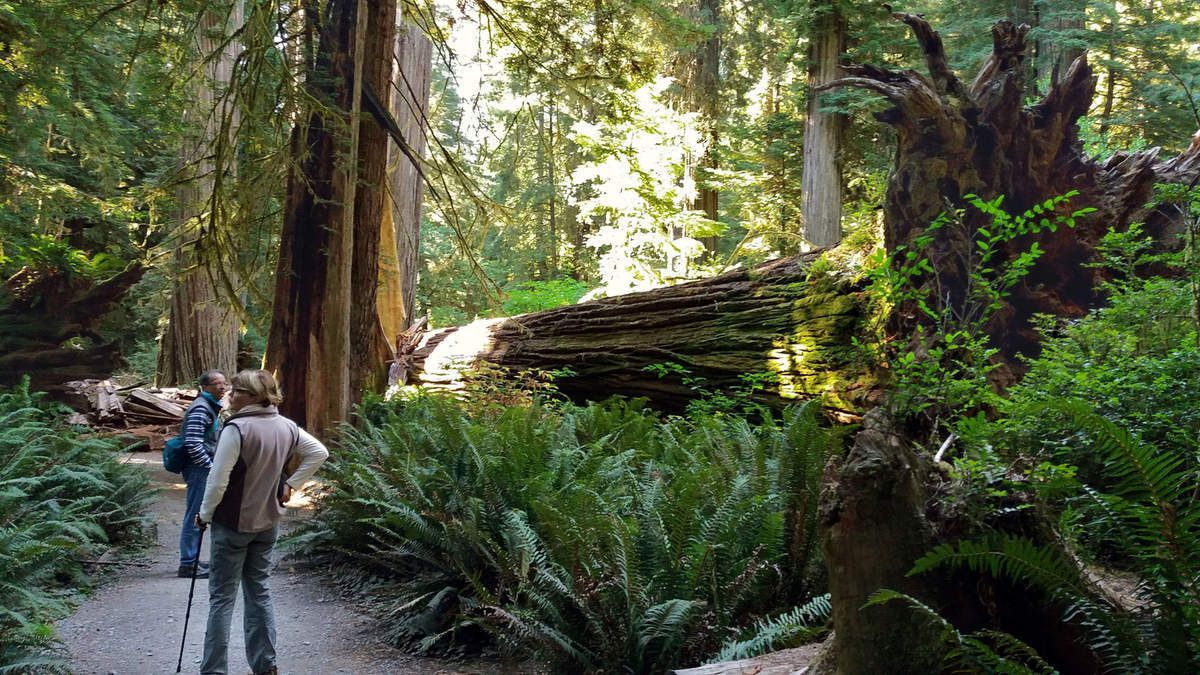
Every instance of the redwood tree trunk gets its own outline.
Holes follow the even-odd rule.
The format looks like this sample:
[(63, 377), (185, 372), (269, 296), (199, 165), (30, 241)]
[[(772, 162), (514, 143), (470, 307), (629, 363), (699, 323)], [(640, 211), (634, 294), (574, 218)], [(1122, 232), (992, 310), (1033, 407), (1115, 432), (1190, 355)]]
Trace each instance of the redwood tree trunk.
[[(381, 273), (380, 294), (377, 300), (381, 328), (390, 345), (394, 345), (397, 338), (414, 320), (416, 290), (419, 269), (420, 227), (424, 185), (420, 168), (389, 139), (388, 156), (388, 197), (381, 236)], [(396, 39), (396, 55), (390, 110), (410, 151), (416, 158), (423, 158), (426, 148), (425, 128), (431, 80), (432, 42), (417, 29), (398, 21)]]
[(215, 368), (231, 374), (236, 367), (239, 318), (233, 307), (236, 300), (221, 292), (220, 275), (231, 274), (203, 232), (221, 217), (220, 200), (215, 198), (216, 180), (233, 169), (232, 137), (239, 121), (236, 109), (224, 94), (230, 84), (240, 45), (234, 37), (242, 22), (242, 2), (238, 1), (210, 6), (201, 15), (195, 34), (196, 53), (206, 59), (203, 75), (192, 90), (196, 100), (186, 113), (195, 135), (186, 141), (182, 157), (184, 172), (175, 196), (178, 211), (177, 246), (173, 259), (179, 275), (174, 281), (167, 325), (161, 337), (156, 380), (161, 385), (192, 383), (201, 372)]
[[(690, 208), (702, 213), (705, 218), (716, 222), (719, 217), (718, 191), (705, 183), (708, 178), (706, 174), (717, 168), (717, 148), (719, 141), (718, 121), (720, 98), (720, 75), (721, 27), (720, 4), (718, 0), (699, 0), (694, 17), (697, 22), (708, 25), (713, 31), (709, 37), (699, 44), (686, 66), (685, 81), (685, 100), (689, 109), (698, 113), (700, 130), (704, 143), (703, 154), (694, 160), (692, 168), (693, 179), (697, 182), (697, 193)], [(715, 253), (718, 240), (716, 236), (697, 237), (705, 247), (706, 255), (711, 256)], [(677, 228), (672, 237), (694, 235)]]
[[(349, 405), (358, 404), (365, 389), (381, 393), (386, 383), (386, 358), (389, 354), (388, 337), (380, 329), (376, 305), (380, 263), (380, 225), (388, 208), (386, 201), (386, 174), (389, 142), (385, 129), (367, 117), (361, 125), (358, 143), (357, 194), (354, 201), (353, 256), (351, 264), (350, 343)], [(396, 23), (396, 2), (376, 0), (359, 5), (369, 7), (364, 48), (363, 85), (378, 94), (381, 104), (387, 110), (391, 95)]]
[(813, 3), (816, 14), (810, 38), (808, 75), (809, 91), (803, 151), (804, 163), (802, 177), (802, 214), (805, 239), (812, 245), (819, 248), (834, 246), (841, 240), (841, 217), (842, 183), (838, 156), (845, 120), (841, 114), (821, 111), (820, 88), (840, 76), (839, 59), (845, 49), (846, 33), (845, 20), (834, 1), (822, 0)]
[(933, 592), (924, 579), (906, 576), (914, 561), (933, 547), (934, 539), (925, 512), (928, 497), (925, 482), (928, 465), (913, 450), (911, 443), (898, 433), (882, 407), (868, 413), (850, 451), (831, 476), (827, 476), (821, 502), (823, 542), (832, 606), (832, 620), (836, 630), (834, 649), (837, 672), (851, 674), (886, 673), (934, 673), (942, 671), (937, 632), (903, 603), (896, 602), (864, 608), (871, 594), (885, 588), (928, 599)]
[[(285, 393), (283, 411), (299, 423), (321, 434), (345, 418), (358, 391), (352, 384), (365, 382), (373, 344), (378, 336), (375, 302), (386, 146), (383, 134), (372, 122), (361, 123), (352, 113), (358, 109), (355, 92), (372, 86), (379, 97), (386, 97), (390, 77), (394, 3), (371, 0), (335, 0), (329, 12), (330, 24), (321, 31), (312, 73), (305, 78), (311, 96), (328, 104), (315, 109), (304, 124), (293, 130), (292, 156), (276, 280), (275, 300), (266, 358), (267, 368), (276, 372)], [(354, 55), (357, 50), (364, 56), (359, 68), (355, 68)], [(364, 78), (355, 81), (356, 69)], [(360, 24), (358, 9), (365, 11)]]

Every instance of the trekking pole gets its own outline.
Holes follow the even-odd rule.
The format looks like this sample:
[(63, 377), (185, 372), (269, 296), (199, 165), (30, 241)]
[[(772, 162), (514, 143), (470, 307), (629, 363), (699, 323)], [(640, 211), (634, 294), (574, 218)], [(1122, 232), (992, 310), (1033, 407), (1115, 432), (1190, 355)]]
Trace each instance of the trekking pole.
[[(190, 611), (192, 604), (197, 572), (199, 568), (199, 556), (197, 556), (197, 562), (193, 567), (183, 631), (176, 673), (181, 673), (183, 655), (186, 642), (186, 638), (188, 623), (190, 616)], [(202, 545), (204, 533), (207, 527), (200, 527), (197, 548), (198, 554)]]

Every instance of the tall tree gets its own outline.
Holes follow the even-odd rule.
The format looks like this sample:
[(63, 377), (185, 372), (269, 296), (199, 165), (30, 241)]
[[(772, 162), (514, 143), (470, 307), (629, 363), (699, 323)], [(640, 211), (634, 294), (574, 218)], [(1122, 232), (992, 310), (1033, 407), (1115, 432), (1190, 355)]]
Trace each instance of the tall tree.
[(201, 69), (191, 86), (194, 104), (185, 109), (185, 121), (191, 130), (182, 147), (180, 181), (175, 191), (178, 228), (173, 262), (180, 275), (174, 280), (167, 326), (161, 336), (156, 378), (158, 384), (179, 384), (193, 381), (201, 372), (214, 368), (229, 372), (235, 370), (239, 321), (233, 302), (217, 281), (223, 273), (212, 235), (225, 213), (218, 206), (219, 183), (233, 168), (232, 140), (238, 123), (238, 113), (229, 91), (240, 46), (236, 36), (243, 21), (242, 0), (206, 3), (194, 28), (194, 50)]
[(372, 369), (381, 336), (376, 313), (376, 295), (387, 148), (385, 131), (371, 120), (360, 120), (364, 97), (386, 106), (391, 82), (395, 3), (383, 0), (333, 0), (327, 14), (328, 25), (319, 26), (320, 17), (309, 11), (307, 19), (319, 38), (305, 85), (316, 105), (303, 123), (294, 129), (291, 148), (294, 164), (289, 176), (276, 280), (275, 300), (266, 358), (267, 367), (276, 372), (287, 395), (284, 412), (297, 421), (321, 434), (346, 417)]
[[(694, 75), (696, 79), (692, 86), (694, 110), (699, 111), (701, 131), (704, 137), (704, 154), (699, 159), (695, 172), (698, 193), (692, 209), (702, 212), (708, 220), (717, 221), (719, 217), (719, 201), (717, 188), (708, 182), (711, 172), (717, 168), (717, 147), (720, 141), (719, 127), (720, 89), (721, 21), (719, 0), (699, 0), (699, 18), (711, 31), (697, 49)], [(700, 237), (710, 255), (716, 252), (717, 236)]]
[(382, 221), (381, 242), (381, 273), (380, 294), (377, 300), (381, 328), (390, 345), (414, 320), (416, 288), (418, 282), (420, 229), (423, 198), (422, 168), (416, 164), (425, 154), (427, 117), (432, 71), (432, 42), (415, 27), (397, 22), (396, 48), (390, 108), (407, 147), (405, 153), (393, 139), (388, 142), (388, 200)]
[(838, 156), (845, 122), (842, 115), (822, 109), (818, 88), (840, 76), (839, 60), (846, 46), (846, 22), (837, 0), (812, 0), (813, 22), (809, 45), (808, 76), (809, 91), (804, 143), (804, 165), (802, 179), (802, 215), (805, 239), (814, 246), (825, 247), (837, 244), (841, 239), (841, 211), (842, 179)]

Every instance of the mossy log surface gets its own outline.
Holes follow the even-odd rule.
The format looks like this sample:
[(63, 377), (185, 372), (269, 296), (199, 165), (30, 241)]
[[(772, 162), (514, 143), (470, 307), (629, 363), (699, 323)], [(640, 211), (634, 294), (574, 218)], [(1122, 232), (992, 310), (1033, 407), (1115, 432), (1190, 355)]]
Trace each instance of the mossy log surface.
[[(614, 297), (503, 319), (493, 319), (427, 333), (412, 357), (417, 382), (439, 385), (455, 384), (467, 370), (496, 365), (507, 371), (536, 370), (557, 371), (555, 382), (559, 390), (577, 400), (598, 400), (615, 394), (647, 398), (658, 407), (676, 409), (706, 392), (729, 392), (745, 386), (747, 375), (766, 374), (767, 385), (754, 398), (773, 406), (794, 400), (820, 398), (829, 409), (858, 413), (877, 395), (879, 376), (868, 368), (851, 343), (865, 332), (865, 299), (860, 287), (824, 274), (809, 279), (809, 268), (816, 255), (809, 254), (671, 287)], [(663, 378), (654, 372), (657, 363), (669, 370)]]

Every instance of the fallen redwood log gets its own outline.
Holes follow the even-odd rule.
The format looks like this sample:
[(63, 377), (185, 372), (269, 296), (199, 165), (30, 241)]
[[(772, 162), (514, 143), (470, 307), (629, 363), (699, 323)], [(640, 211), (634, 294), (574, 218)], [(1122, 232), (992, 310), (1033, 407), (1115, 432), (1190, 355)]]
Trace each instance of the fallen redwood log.
[(852, 337), (865, 335), (866, 304), (861, 287), (824, 273), (809, 278), (810, 265), (818, 254), (807, 254), (676, 286), (608, 298), (508, 318), (484, 320), (460, 327), (428, 331), (412, 355), (413, 381), (428, 385), (454, 386), (470, 369), (493, 366), (509, 371), (532, 369), (556, 372), (555, 385), (576, 400), (599, 400), (614, 394), (645, 397), (661, 408), (677, 409), (706, 392), (727, 392), (747, 387), (747, 374), (768, 384), (753, 397), (772, 406), (799, 399), (820, 398), (828, 408), (852, 413), (862, 410), (878, 392), (879, 374), (871, 370), (852, 344)]
[(107, 279), (99, 281), (53, 267), (25, 267), (0, 285), (0, 385), (16, 384), (26, 374), (30, 376), (32, 388), (62, 395), (71, 393), (65, 382), (106, 377), (123, 363), (118, 343), (95, 332), (100, 321), (119, 305), (129, 288), (141, 278), (146, 268), (133, 262), (124, 270)]

